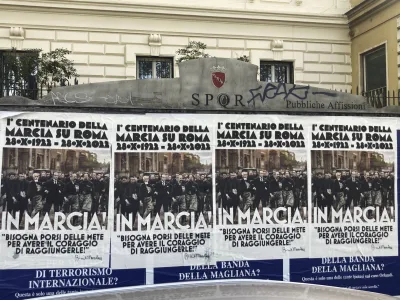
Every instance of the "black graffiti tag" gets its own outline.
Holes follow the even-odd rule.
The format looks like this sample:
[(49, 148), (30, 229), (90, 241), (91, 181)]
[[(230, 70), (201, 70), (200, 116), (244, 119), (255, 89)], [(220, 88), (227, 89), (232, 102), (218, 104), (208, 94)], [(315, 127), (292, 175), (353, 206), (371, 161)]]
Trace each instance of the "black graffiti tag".
[(287, 100), (290, 95), (300, 100), (304, 100), (307, 99), (310, 86), (300, 86), (294, 85), (288, 89), (285, 83), (280, 83), (277, 85), (272, 83), (268, 83), (265, 87), (262, 93), (259, 92), (262, 88), (261, 84), (258, 88), (248, 90), (252, 94), (252, 98), (248, 102), (249, 106), (250, 104), (255, 105), (255, 100), (259, 98), (263, 104), (266, 99), (273, 99), (278, 96), (283, 95), (283, 100)]

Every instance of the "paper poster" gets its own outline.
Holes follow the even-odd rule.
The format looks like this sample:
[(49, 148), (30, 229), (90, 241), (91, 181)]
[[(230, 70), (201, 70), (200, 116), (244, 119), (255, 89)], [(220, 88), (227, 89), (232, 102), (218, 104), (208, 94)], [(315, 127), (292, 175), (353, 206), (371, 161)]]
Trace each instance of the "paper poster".
[(277, 259), (287, 257), (308, 257), (310, 249), (308, 244), (307, 157), (306, 139), (307, 135), (307, 125), (289, 118), (279, 120), (269, 116), (261, 118), (231, 117), (217, 123), (217, 146), (215, 150), (217, 175), (215, 192), (218, 210), (216, 218), (216, 229), (222, 241), (218, 245), (218, 260), (227, 260), (234, 255), (238, 259)]
[(112, 268), (139, 267), (164, 267), (197, 264), (213, 264), (215, 260), (213, 253), (213, 218), (212, 193), (213, 189), (212, 174), (212, 125), (186, 117), (182, 118), (171, 115), (165, 115), (161, 118), (144, 117), (128, 118), (119, 118), (115, 126), (114, 179), (114, 231), (112, 235)]
[(1, 142), (2, 146), (2, 165), (1, 196), (2, 202), (0, 248), (3, 258), (0, 263), (1, 269), (25, 269), (75, 267), (107, 267), (109, 262), (109, 250), (110, 238), (107, 218), (109, 183), (109, 171), (111, 160), (111, 143), (109, 139), (112, 125), (106, 118), (77, 115), (51, 114), (42, 113), (36, 114), (31, 113), (14, 116), (2, 120)]
[(6, 114), (0, 121), (1, 166), (0, 245), (2, 256), (0, 263), (1, 299), (23, 299), (97, 289), (161, 283), (245, 278), (312, 283), (375, 291), (395, 295), (400, 293), (392, 283), (398, 276), (398, 143), (399, 124), (396, 118), (346, 117), (317, 117), (278, 115), (177, 114), (112, 115), (108, 114), (43, 113)]
[(393, 123), (382, 119), (372, 124), (370, 119), (362, 118), (336, 118), (335, 123), (329, 118), (322, 118), (312, 125), (311, 139), (312, 145), (311, 153), (312, 187), (312, 195), (310, 199), (312, 207), (312, 226), (310, 238), (313, 242), (311, 257), (380, 256), (390, 256), (398, 254), (397, 227), (397, 205), (395, 199), (396, 194), (397, 142), (396, 130)]

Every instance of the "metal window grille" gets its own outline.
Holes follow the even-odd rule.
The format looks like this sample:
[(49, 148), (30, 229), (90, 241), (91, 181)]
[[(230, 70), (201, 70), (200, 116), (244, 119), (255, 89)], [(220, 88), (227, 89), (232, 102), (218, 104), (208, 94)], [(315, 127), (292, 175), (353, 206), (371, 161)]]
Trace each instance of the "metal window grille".
[(0, 51), (0, 97), (15, 96), (21, 96), (36, 100), (38, 96), (37, 82), (36, 78), (37, 66), (35, 64), (38, 53), (33, 52), (13, 51)]
[(276, 62), (260, 61), (260, 80), (262, 81), (271, 82), (292, 83), (294, 82), (293, 71), (293, 64), (290, 62)]
[(137, 79), (154, 79), (169, 78), (173, 78), (173, 58), (151, 57), (137, 57)]

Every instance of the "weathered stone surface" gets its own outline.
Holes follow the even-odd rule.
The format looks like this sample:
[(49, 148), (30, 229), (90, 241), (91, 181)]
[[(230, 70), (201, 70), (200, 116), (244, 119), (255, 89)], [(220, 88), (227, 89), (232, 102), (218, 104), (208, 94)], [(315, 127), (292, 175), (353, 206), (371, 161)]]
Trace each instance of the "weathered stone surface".
[(9, 106), (7, 105), (16, 106), (37, 106), (41, 104), (37, 101), (34, 101), (28, 98), (23, 97), (19, 96), (10, 96), (6, 97), (0, 98), (0, 107), (3, 106)]
[(188, 61), (180, 64), (180, 78), (170, 79), (130, 80), (108, 82), (55, 88), (44, 98), (32, 105), (78, 108), (79, 107), (125, 108), (138, 109), (176, 109), (188, 111), (208, 111), (212, 110), (225, 111), (271, 112), (288, 112), (363, 113), (390, 113), (391, 108), (380, 109), (369, 107), (364, 97), (329, 90), (290, 84), (261, 82), (257, 81), (257, 66), (234, 59), (215, 58)]

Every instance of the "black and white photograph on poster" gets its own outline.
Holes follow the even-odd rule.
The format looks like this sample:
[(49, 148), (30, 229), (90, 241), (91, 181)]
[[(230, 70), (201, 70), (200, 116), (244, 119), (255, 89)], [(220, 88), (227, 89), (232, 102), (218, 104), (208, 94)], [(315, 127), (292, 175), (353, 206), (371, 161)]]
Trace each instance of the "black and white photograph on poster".
[(369, 220), (394, 222), (395, 218), (395, 193), (394, 184), (396, 179), (394, 171), (395, 155), (393, 151), (342, 151), (338, 150), (330, 151), (322, 151), (312, 150), (311, 155), (312, 179), (312, 196), (313, 216), (312, 221), (315, 223), (341, 223), (368, 222)]
[(115, 152), (114, 201), (115, 222), (116, 230), (121, 230), (122, 225), (126, 231), (133, 230), (149, 230), (158, 228), (150, 224), (156, 224), (158, 219), (162, 224), (166, 218), (172, 217), (176, 221), (171, 223), (171, 228), (161, 228), (165, 229), (178, 229), (183, 226), (187, 228), (194, 228), (201, 217), (207, 226), (212, 225), (212, 172), (211, 165), (212, 159), (211, 152)]
[[(2, 213), (0, 218), (3, 229), (6, 225), (6, 215), (14, 219), (12, 223), (13, 229), (30, 230), (45, 229), (41, 226), (49, 226), (53, 229), (60, 230), (76, 229), (77, 225), (90, 229), (106, 229), (110, 178), (110, 164), (111, 154), (109, 150), (50, 149), (42, 148), (3, 148), (1, 197), (2, 201), (1, 209)], [(66, 222), (63, 227), (54, 226), (55, 216), (60, 213), (67, 218), (71, 216), (71, 222)], [(91, 224), (99, 224), (101, 228), (88, 228), (95, 217), (97, 221)], [(46, 219), (51, 222), (48, 225)]]
[(277, 149), (216, 149), (216, 206), (225, 213), (217, 216), (219, 225), (246, 224), (251, 224), (255, 213), (264, 218), (265, 223), (275, 224), (284, 219), (289, 223), (296, 218), (302, 222), (307, 220), (307, 172), (306, 151), (294, 149), (287, 150)]
[[(115, 126), (115, 146), (113, 154), (114, 191), (113, 189), (114, 229), (112, 233), (111, 254), (112, 268), (137, 268), (186, 266), (201, 264), (214, 264), (213, 243), (212, 190), (213, 154), (211, 150), (211, 136), (210, 123), (188, 115), (171, 115), (157, 116), (157, 124), (151, 115), (137, 116), (132, 123), (132, 118), (120, 118)], [(168, 260), (159, 258), (168, 253)]]
[(336, 117), (334, 124), (330, 118), (322, 118), (318, 120), (321, 124), (312, 124), (310, 157), (312, 174), (311, 180), (311, 191), (308, 201), (312, 209), (310, 213), (312, 227), (310, 237), (313, 242), (313, 246), (310, 251), (313, 258), (328, 257), (344, 257), (357, 256), (361, 253), (365, 256), (398, 256), (397, 221), (397, 174), (397, 157), (396, 152), (397, 138), (392, 122), (384, 119), (376, 120), (369, 118), (358, 118), (356, 125), (354, 119), (343, 117)]
[(220, 120), (217, 124), (217, 148), (215, 152), (216, 180), (216, 189), (214, 198), (216, 199), (216, 228), (215, 239), (220, 241), (217, 245), (219, 255), (217, 260), (269, 259), (294, 258), (308, 257), (308, 237), (307, 168), (306, 133), (307, 127), (296, 119), (290, 117), (280, 118), (266, 116), (262, 118), (243, 116), (231, 116)]
[(112, 127), (108, 119), (100, 116), (95, 118), (91, 115), (68, 113), (26, 113), (1, 120), (4, 129), (1, 133), (2, 154), (1, 171), (2, 178), (1, 203), (0, 250), (5, 259), (0, 268), (21, 269), (34, 269), (39, 263), (53, 268), (74, 267), (106, 267), (109, 263), (109, 251), (110, 233), (108, 229), (108, 217), (111, 157), (110, 131)]

